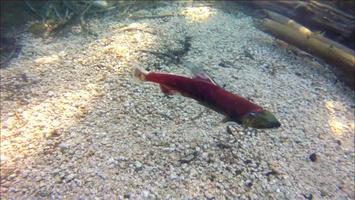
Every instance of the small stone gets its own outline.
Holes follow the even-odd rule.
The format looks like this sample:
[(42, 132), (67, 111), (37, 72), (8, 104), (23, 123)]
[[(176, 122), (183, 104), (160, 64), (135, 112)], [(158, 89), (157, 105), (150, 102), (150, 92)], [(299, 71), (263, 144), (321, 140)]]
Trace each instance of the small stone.
[(324, 197), (328, 196), (328, 194), (325, 190), (321, 190), (320, 193), (322, 197)]
[(261, 65), (261, 68), (268, 69), (269, 67), (267, 63), (265, 63)]
[(207, 190), (206, 192), (205, 190), (205, 194), (204, 194), (206, 199), (209, 200), (215, 199), (216, 198), (212, 195), (214, 194), (211, 194), (211, 192)]
[(17, 192), (17, 189), (13, 187), (11, 187), (10, 189), (9, 187), (9, 192), (13, 192), (11, 193)]
[(29, 173), (27, 170), (24, 170), (22, 173), (22, 178), (24, 178), (28, 177)]
[(229, 124), (226, 128), (226, 132), (231, 135), (233, 135), (233, 131), (235, 131), (235, 129), (230, 125)]
[(193, 159), (194, 161), (195, 155), (193, 154), (191, 154), (187, 156), (180, 159), (180, 162), (183, 163), (188, 163), (192, 161)]
[(4, 162), (8, 160), (8, 157), (4, 155), (1, 155), (0, 159), (0, 163), (6, 163)]
[(123, 198), (128, 199), (130, 199), (130, 195), (131, 194), (127, 193), (125, 194), (124, 194)]
[(44, 136), (47, 138), (58, 137), (60, 134), (58, 130), (56, 129), (51, 129), (46, 131)]
[(339, 146), (340, 145), (342, 144), (341, 140), (336, 140), (336, 142)]
[(58, 183), (62, 183), (62, 179), (60, 175), (56, 175), (54, 178), (55, 182)]
[(312, 153), (309, 157), (309, 158), (312, 162), (316, 162), (318, 159), (318, 157), (316, 153)]
[(302, 195), (308, 200), (312, 200), (313, 199), (313, 195), (311, 194), (307, 195)]
[(301, 76), (302, 74), (299, 72), (295, 72), (296, 77), (297, 76)]
[(118, 161), (127, 161), (128, 159), (128, 158), (123, 156), (119, 156), (115, 159)]
[(66, 178), (66, 182), (70, 182), (71, 181), (75, 178), (75, 174), (69, 174)]
[(241, 169), (236, 169), (235, 171), (235, 175), (239, 175), (242, 174), (243, 170)]
[(275, 175), (275, 176), (279, 174), (280, 174), (277, 170), (273, 169), (270, 170), (272, 171), (270, 171), (265, 174), (266, 176)]
[(249, 58), (253, 60), (255, 60), (254, 56), (253, 56), (249, 50), (244, 50), (244, 56)]
[(7, 180), (13, 180), (16, 176), (16, 174), (12, 174), (8, 176)]
[(111, 168), (118, 164), (118, 160), (117, 162), (114, 158), (109, 158), (107, 162), (107, 165)]
[(144, 190), (143, 189), (142, 194), (144, 198), (149, 198), (150, 194), (150, 192), (146, 190)]
[(251, 188), (253, 184), (251, 180), (247, 180), (245, 184), (248, 188)]
[(172, 172), (170, 176), (171, 179), (173, 180), (178, 178), (177, 174), (174, 172)]
[(217, 143), (217, 147), (219, 147), (221, 149), (226, 149), (231, 148), (231, 145), (220, 142)]
[(69, 147), (69, 145), (65, 143), (62, 143), (58, 145), (59, 148), (62, 153), (64, 153)]
[(48, 193), (45, 189), (41, 189), (38, 194), (40, 195), (38, 196), (45, 197), (49, 194)]
[(142, 163), (141, 163), (138, 161), (136, 161), (134, 165), (135, 169), (136, 172), (141, 171), (143, 167)]
[(74, 179), (73, 181), (76, 185), (80, 187), (81, 185), (82, 187), (82, 181), (77, 179)]
[(248, 159), (244, 161), (245, 164), (249, 164), (252, 163), (252, 160)]

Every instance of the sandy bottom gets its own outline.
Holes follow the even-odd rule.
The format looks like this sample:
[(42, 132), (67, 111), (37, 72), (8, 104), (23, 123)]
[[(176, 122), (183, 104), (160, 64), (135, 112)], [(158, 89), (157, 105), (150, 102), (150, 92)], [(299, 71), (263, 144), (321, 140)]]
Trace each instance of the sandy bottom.
[[(13, 59), (8, 68), (1, 69), (1, 197), (5, 199), (40, 199), (44, 198), (63, 199), (115, 199), (120, 198), (143, 199), (214, 199), (354, 199), (354, 93), (337, 80), (328, 66), (256, 29), (250, 17), (243, 14), (239, 7), (228, 5), (222, 10), (220, 6), (175, 4), (148, 10), (139, 10), (130, 14), (131, 18), (113, 15), (89, 20), (90, 28), (97, 33), (96, 37), (82, 33), (79, 26), (73, 26), (72, 31), (65, 36), (42, 39), (27, 35), (23, 36), (23, 48), (18, 58)], [(151, 70), (190, 75), (188, 69), (139, 50), (146, 50), (164, 52), (182, 51), (186, 42), (192, 45), (182, 58), (202, 67), (221, 85), (232, 92), (248, 98), (274, 113), (283, 125), (279, 129), (267, 130), (245, 129), (239, 126), (229, 126), (221, 122), (223, 116), (202, 106), (193, 100), (179, 96), (165, 97), (155, 84), (134, 82), (130, 71), (137, 66)], [(147, 19), (136, 16), (173, 15), (177, 16)]]

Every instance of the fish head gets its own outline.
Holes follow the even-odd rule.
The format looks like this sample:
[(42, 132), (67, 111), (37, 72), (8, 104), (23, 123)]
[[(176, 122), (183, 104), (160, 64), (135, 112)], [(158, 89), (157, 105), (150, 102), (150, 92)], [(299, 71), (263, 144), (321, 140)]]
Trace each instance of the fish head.
[(248, 127), (258, 128), (262, 129), (267, 128), (277, 128), (281, 126), (281, 124), (271, 112), (264, 110), (263, 111), (257, 112), (251, 112), (243, 116), (241, 119), (242, 124)]

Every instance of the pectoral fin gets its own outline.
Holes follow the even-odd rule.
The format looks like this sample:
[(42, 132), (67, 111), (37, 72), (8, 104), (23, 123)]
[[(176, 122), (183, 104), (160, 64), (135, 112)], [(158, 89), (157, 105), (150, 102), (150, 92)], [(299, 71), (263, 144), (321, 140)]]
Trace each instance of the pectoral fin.
[(230, 117), (224, 117), (221, 122), (224, 123), (230, 122), (233, 121)]
[(160, 88), (162, 92), (166, 95), (171, 95), (178, 94), (180, 93), (176, 90), (174, 90), (167, 86), (162, 84), (160, 84)]

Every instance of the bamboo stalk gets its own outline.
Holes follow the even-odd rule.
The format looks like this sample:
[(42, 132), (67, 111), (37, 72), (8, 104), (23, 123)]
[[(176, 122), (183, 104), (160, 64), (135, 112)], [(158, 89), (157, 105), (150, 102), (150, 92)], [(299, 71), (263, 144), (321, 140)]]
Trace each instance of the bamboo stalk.
[(296, 31), (300, 31), (301, 32), (305, 35), (309, 37), (310, 36), (314, 37), (328, 44), (341, 49), (351, 55), (355, 55), (355, 52), (351, 49), (339, 43), (324, 37), (320, 34), (314, 33), (307, 28), (303, 26), (295, 21), (287, 17), (272, 11), (267, 10), (263, 10), (264, 14), (265, 14), (271, 19), (272, 19), (277, 22), (294, 28)]
[(341, 45), (329, 40), (322, 37), (318, 34), (315, 34), (305, 27), (293, 21), (292, 23), (289, 22), (285, 23), (284, 17), (280, 22), (270, 19), (264, 19), (261, 24), (262, 28), (273, 35), (280, 39), (297, 47), (311, 54), (319, 57), (324, 60), (328, 63), (336, 66), (343, 73), (342, 78), (350, 87), (354, 88), (355, 62), (353, 53), (351, 53), (351, 50), (342, 48)]
[(341, 41), (345, 44), (352, 41), (355, 25), (355, 17), (350, 14), (344, 12), (332, 6), (326, 4), (326, 2), (312, 1), (314, 0), (308, 1), (299, 0), (291, 1), (276, 0), (274, 1), (267, 1), (251, 0), (250, 3), (260, 8), (271, 10), (282, 14), (293, 19), (309, 25), (312, 28), (320, 29), (333, 37), (338, 39), (342, 38)]

